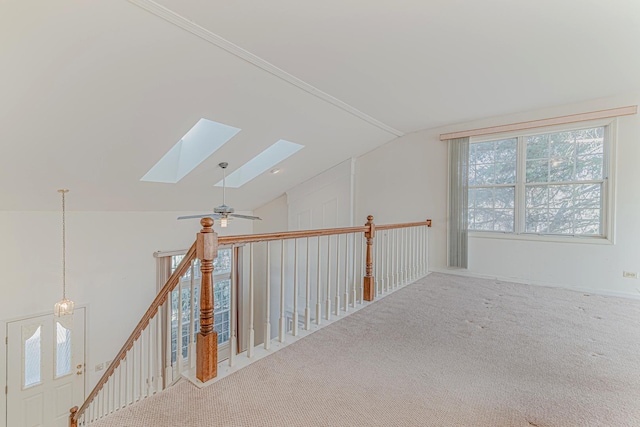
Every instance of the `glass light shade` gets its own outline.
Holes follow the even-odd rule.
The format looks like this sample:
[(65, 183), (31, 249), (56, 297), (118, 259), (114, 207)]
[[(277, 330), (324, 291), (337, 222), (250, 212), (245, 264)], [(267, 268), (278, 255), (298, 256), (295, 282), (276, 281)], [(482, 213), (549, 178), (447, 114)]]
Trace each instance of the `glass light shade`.
[(228, 226), (228, 219), (224, 217), (220, 219), (220, 226), (224, 228)]
[(64, 298), (55, 304), (54, 309), (54, 315), (58, 317), (68, 315), (72, 315), (74, 310), (74, 302), (66, 298)]

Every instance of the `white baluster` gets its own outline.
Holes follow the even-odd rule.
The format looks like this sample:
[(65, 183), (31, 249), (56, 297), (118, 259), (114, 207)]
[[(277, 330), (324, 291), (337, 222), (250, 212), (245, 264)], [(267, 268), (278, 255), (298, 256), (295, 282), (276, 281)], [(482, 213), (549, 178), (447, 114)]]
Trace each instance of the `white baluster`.
[(125, 376), (126, 370), (126, 358), (122, 359), (119, 367), (120, 371), (119, 372), (120, 381), (119, 398), (118, 402), (119, 404), (119, 408), (123, 408), (126, 404), (126, 374)]
[(416, 258), (417, 260), (416, 252), (417, 248), (416, 243), (416, 228), (412, 226), (411, 231), (412, 255), (412, 281), (415, 280), (416, 276)]
[(424, 245), (425, 249), (425, 273), (428, 273), (429, 269), (429, 230), (425, 225), (425, 241)]
[(336, 261), (335, 268), (336, 272), (335, 293), (335, 314), (337, 317), (340, 313), (340, 296), (339, 283), (340, 257), (339, 259), (340, 253), (340, 236), (338, 233), (336, 236)]
[(364, 260), (364, 249), (365, 251), (364, 244), (365, 246), (364, 239), (364, 234), (360, 232), (360, 262), (358, 263), (360, 266), (358, 269), (358, 286), (360, 289), (360, 304), (364, 303), (363, 302), (364, 292), (364, 273), (365, 269)]
[(379, 269), (380, 281), (380, 294), (384, 294), (386, 289), (385, 276), (385, 267), (384, 254), (385, 238), (386, 230), (378, 235), (379, 244), (378, 248), (379, 256), (378, 262), (380, 265)]
[(248, 334), (247, 357), (251, 358), (253, 356), (254, 336), (254, 270), (254, 264), (253, 247), (254, 243), (250, 243), (250, 270), (249, 293), (249, 325)]
[(102, 412), (103, 416), (104, 416), (108, 415), (109, 395), (109, 381), (107, 380), (104, 385), (101, 393), (102, 395)]
[(156, 359), (155, 363), (156, 367), (155, 374), (155, 389), (157, 393), (162, 390), (164, 386), (163, 378), (162, 347), (162, 306), (158, 308), (155, 318), (156, 345), (155, 352)]
[(236, 255), (238, 252), (232, 247), (232, 260), (231, 283), (230, 295), (231, 315), (229, 322), (230, 332), (229, 354), (228, 363), (231, 368), (235, 363), (235, 357), (237, 350), (237, 328), (236, 324), (237, 302), (237, 267), (239, 264), (238, 259), (236, 259)]
[(394, 229), (392, 247), (393, 245), (393, 262), (392, 277), (394, 289), (398, 287), (398, 233), (398, 229)]
[(142, 333), (137, 341), (135, 341), (134, 346), (136, 349), (136, 379), (137, 391), (136, 396), (137, 400), (141, 400), (143, 397), (143, 364), (142, 345), (141, 347), (142, 339)]
[(343, 309), (346, 314), (348, 312), (349, 302), (349, 274), (348, 270), (349, 252), (349, 235), (345, 233), (345, 240), (344, 263), (344, 298), (343, 296), (344, 302), (344, 307)]
[(152, 318), (147, 326), (147, 336), (148, 336), (146, 353), (147, 351), (147, 376), (146, 380), (147, 392), (147, 396), (151, 396), (154, 392), (153, 387), (153, 363), (154, 359), (153, 354), (153, 337), (154, 337), (152, 325)]
[(419, 237), (419, 245), (420, 249), (419, 258), (420, 256), (419, 267), (420, 275), (422, 278), (425, 274), (424, 254), (426, 249), (424, 246), (424, 238), (425, 228), (426, 227), (422, 226), (418, 229), (420, 230)]
[(280, 269), (281, 276), (280, 279), (280, 306), (279, 329), (279, 342), (284, 342), (285, 340), (285, 281), (285, 240), (281, 240), (281, 254), (280, 258), (281, 262)]
[(172, 350), (172, 318), (173, 312), (172, 303), (173, 299), (172, 295), (175, 290), (168, 294), (168, 299), (166, 305), (165, 311), (166, 315), (166, 345), (164, 366), (165, 372), (165, 381), (164, 388), (168, 387), (173, 381), (173, 373)]
[(391, 239), (390, 246), (390, 274), (391, 286), (394, 290), (396, 288), (395, 271), (396, 267), (395, 262), (396, 264), (395, 255), (396, 249), (395, 245), (396, 241), (396, 233), (397, 229), (391, 230), (390, 241)]
[(190, 294), (189, 317), (189, 336), (187, 354), (187, 358), (191, 369), (195, 369), (197, 353), (196, 346), (195, 323), (195, 319), (199, 314), (195, 312), (195, 307), (196, 303), (195, 298), (195, 263), (193, 259), (191, 263), (190, 286)]
[(425, 235), (427, 232), (427, 227), (423, 225), (420, 229), (420, 246), (422, 249), (420, 252), (420, 275), (423, 276), (427, 273), (427, 267), (426, 258), (427, 248), (425, 244)]
[(310, 249), (309, 236), (306, 239), (306, 267), (305, 296), (305, 330), (310, 330), (310, 253)]
[(378, 234), (374, 239), (374, 263), (375, 269), (374, 267), (375, 287), (375, 297), (378, 297), (380, 294), (381, 279), (382, 279), (380, 270), (381, 268), (381, 264), (379, 258), (380, 252), (380, 242), (382, 234)]
[(331, 315), (331, 309), (330, 290), (331, 286), (330, 281), (330, 254), (331, 240), (331, 236), (327, 236), (327, 279), (325, 308), (326, 314), (326, 319), (330, 321)]
[(319, 235), (317, 238), (317, 282), (316, 286), (317, 290), (316, 301), (316, 316), (315, 320), (317, 325), (321, 325), (321, 240)]
[(298, 333), (298, 239), (294, 239), (294, 285), (293, 300), (293, 318), (292, 335), (297, 337)]
[(144, 334), (144, 330), (140, 332), (140, 336), (136, 342), (138, 355), (138, 379), (137, 377), (138, 384), (138, 388), (139, 400), (142, 400), (145, 396), (144, 391), (145, 389), (144, 384), (145, 372), (144, 353), (145, 341), (143, 336)]
[(177, 286), (178, 294), (178, 305), (177, 312), (178, 310), (177, 331), (177, 341), (176, 350), (177, 354), (176, 358), (177, 370), (177, 376), (179, 377), (182, 372), (184, 364), (183, 349), (182, 347), (183, 343), (183, 330), (182, 325), (183, 317), (182, 280), (180, 279)]
[(392, 270), (392, 253), (391, 234), (393, 230), (388, 230), (386, 236), (385, 240), (386, 244), (385, 249), (385, 257), (386, 257), (385, 261), (386, 269), (386, 279), (387, 291), (389, 291), (393, 288), (392, 283), (392, 276), (391, 278)]
[(416, 280), (419, 276), (420, 272), (420, 232), (421, 231), (419, 227), (415, 227), (414, 235), (415, 257), (414, 265), (415, 271), (415, 276)]
[(356, 306), (356, 266), (357, 252), (356, 239), (356, 234), (351, 233), (351, 240), (353, 248), (352, 249), (352, 264), (351, 268), (352, 274), (352, 283), (351, 288), (352, 296), (351, 294), (352, 308)]
[(268, 350), (270, 347), (271, 338), (270, 309), (270, 290), (271, 286), (270, 273), (270, 243), (271, 242), (267, 241), (266, 246), (267, 255), (266, 256), (266, 295), (265, 299), (266, 303), (266, 308), (265, 312), (266, 314), (264, 328), (264, 348)]
[(117, 378), (115, 375), (115, 369), (110, 378), (111, 386), (110, 385), (109, 407), (109, 412), (111, 413), (115, 411), (116, 404), (115, 402), (116, 396)]
[(419, 227), (412, 227), (411, 230), (412, 230), (413, 252), (412, 260), (413, 264), (413, 278), (414, 282), (417, 279), (419, 271), (419, 244), (418, 237)]
[(402, 285), (404, 284), (404, 266), (405, 244), (404, 236), (405, 232), (405, 228), (401, 228), (400, 230), (399, 243), (399, 249), (400, 253), (399, 262), (400, 262), (399, 267), (399, 284)]

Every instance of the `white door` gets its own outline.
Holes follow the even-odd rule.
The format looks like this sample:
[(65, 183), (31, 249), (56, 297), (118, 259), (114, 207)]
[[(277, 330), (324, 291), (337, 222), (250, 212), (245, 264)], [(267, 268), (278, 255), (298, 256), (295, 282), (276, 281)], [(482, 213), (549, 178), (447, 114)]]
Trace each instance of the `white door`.
[[(353, 226), (353, 219), (355, 163), (350, 159), (297, 186), (287, 192), (289, 230), (301, 230)], [(317, 272), (316, 263), (312, 262), (310, 266), (310, 307), (314, 307), (316, 303), (316, 293)], [(324, 287), (328, 278), (335, 284), (336, 261), (332, 257), (329, 275), (325, 270), (321, 270), (321, 280)], [(327, 239), (322, 238), (320, 248), (320, 265), (326, 265)], [(317, 240), (311, 239), (309, 250), (311, 260), (316, 260), (318, 251)], [(298, 307), (305, 307), (306, 298), (304, 285), (298, 291)], [(307, 273), (303, 264), (298, 267), (298, 283), (305, 283)], [(304, 260), (306, 256), (306, 242), (301, 241), (298, 248), (298, 260)], [(292, 302), (292, 288), (287, 290), (285, 300), (288, 304), (286, 311), (293, 311)], [(293, 263), (293, 251), (289, 250), (287, 264), (291, 270)], [(337, 243), (337, 236), (330, 237), (333, 254)], [(335, 309), (335, 289), (331, 288), (331, 303)], [(345, 239), (343, 235), (340, 239), (340, 250), (343, 255)], [(344, 304), (344, 295), (340, 291), (341, 304)], [(286, 277), (293, 277), (293, 270), (289, 271)], [(311, 309), (311, 318), (315, 318), (315, 310)], [(344, 272), (340, 272), (341, 280), (344, 280)], [(277, 298), (279, 290), (275, 288), (275, 294)], [(345, 270), (342, 263), (338, 268)], [(278, 257), (271, 257), (278, 263)], [(325, 302), (323, 297), (321, 303)]]
[(85, 308), (77, 308), (73, 316), (55, 317), (51, 315), (40, 316), (7, 323), (8, 340), (7, 353), (7, 416), (8, 426), (23, 427), (67, 427), (69, 422), (69, 409), (80, 404), (84, 401), (84, 369)]

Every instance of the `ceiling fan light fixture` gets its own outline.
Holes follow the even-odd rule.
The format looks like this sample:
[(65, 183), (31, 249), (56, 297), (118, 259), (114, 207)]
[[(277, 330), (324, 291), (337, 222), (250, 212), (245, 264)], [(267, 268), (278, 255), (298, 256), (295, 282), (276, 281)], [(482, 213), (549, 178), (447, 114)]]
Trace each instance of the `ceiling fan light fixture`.
[(224, 217), (223, 216), (220, 220), (220, 225), (222, 228), (226, 228), (228, 225), (228, 218)]

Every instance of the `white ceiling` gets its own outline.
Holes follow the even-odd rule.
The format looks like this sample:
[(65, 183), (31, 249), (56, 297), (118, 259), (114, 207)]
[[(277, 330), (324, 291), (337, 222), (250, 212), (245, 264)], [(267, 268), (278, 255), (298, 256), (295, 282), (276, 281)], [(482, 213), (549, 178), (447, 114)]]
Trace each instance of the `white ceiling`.
[[(56, 0), (2, 0), (0, 8), (0, 210), (42, 210), (59, 208), (57, 188), (70, 187), (69, 210), (208, 210), (221, 201), (221, 189), (213, 187), (222, 177), (216, 163), (227, 160), (231, 172), (281, 138), (304, 145), (304, 149), (282, 163), (280, 175), (263, 174), (243, 187), (227, 191), (227, 202), (240, 210), (252, 210), (303, 181), (348, 158), (365, 153), (403, 133), (480, 118), (613, 95), (640, 88), (640, 0), (540, 0), (533, 2), (506, 0), (357, 1), (331, 0), (312, 2), (277, 0), (266, 2), (223, 2), (207, 0)], [(240, 133), (176, 185), (138, 181), (201, 117), (243, 129)]]

